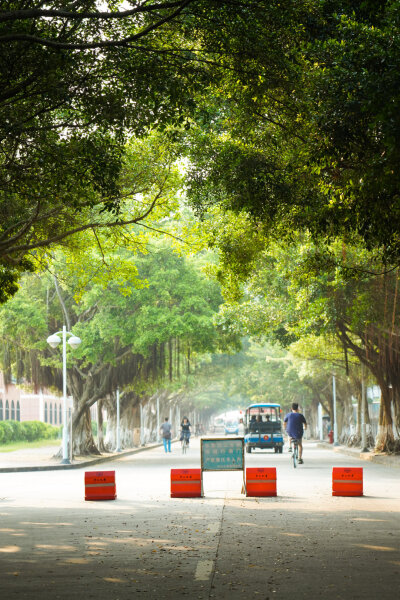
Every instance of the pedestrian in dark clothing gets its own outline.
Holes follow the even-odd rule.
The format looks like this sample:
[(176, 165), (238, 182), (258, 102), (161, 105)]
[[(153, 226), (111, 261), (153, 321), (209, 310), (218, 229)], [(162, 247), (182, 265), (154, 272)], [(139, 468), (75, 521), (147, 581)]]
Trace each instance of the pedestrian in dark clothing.
[(162, 436), (164, 447), (165, 452), (171, 452), (171, 444), (172, 430), (172, 426), (169, 422), (168, 417), (165, 417), (165, 422), (161, 425), (160, 430), (162, 434)]
[(189, 440), (191, 435), (190, 427), (191, 425), (187, 417), (184, 417), (181, 423), (181, 430), (180, 441), (182, 441), (185, 437), (187, 440), (187, 444), (189, 444)]

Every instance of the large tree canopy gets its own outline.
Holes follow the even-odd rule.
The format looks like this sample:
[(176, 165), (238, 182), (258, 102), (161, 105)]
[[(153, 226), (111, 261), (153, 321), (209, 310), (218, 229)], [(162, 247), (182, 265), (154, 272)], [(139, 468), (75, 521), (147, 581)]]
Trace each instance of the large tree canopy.
[[(329, 254), (322, 254), (320, 249), (313, 244), (309, 235), (300, 235), (290, 244), (275, 243), (252, 259), (252, 267), (246, 276), (246, 283), (240, 295), (234, 254), (217, 273), (222, 281), (231, 289), (234, 280), (237, 293), (229, 296), (219, 315), (220, 324), (233, 332), (267, 338), (286, 346), (315, 367), (306, 369), (308, 373), (303, 381), (313, 390), (315, 397), (323, 398), (326, 394), (326, 388), (332, 372), (339, 374), (342, 381), (344, 411), (349, 410), (348, 401), (351, 394), (358, 398), (360, 393), (360, 363), (366, 367), (365, 371), (381, 390), (380, 434), (377, 440), (377, 448), (391, 451), (398, 447), (393, 431), (399, 426), (400, 398), (398, 369), (399, 337), (398, 269), (382, 272), (382, 263), (372, 254), (361, 247), (336, 242), (331, 244)], [(231, 238), (231, 247), (237, 252), (241, 240)], [(325, 365), (325, 372), (315, 369), (316, 364)], [(226, 243), (225, 252), (229, 250)]]
[(369, 249), (380, 248), (386, 259), (399, 261), (400, 256), (399, 181), (399, 68), (400, 54), (399, 17), (400, 3), (396, 0), (381, 3), (320, 1), (282, 2), (263, 7), (264, 19), (253, 10), (249, 28), (238, 28), (229, 47), (241, 43), (244, 49), (240, 70), (233, 52), (224, 56), (226, 74), (210, 92), (198, 116), (198, 129), (193, 131), (188, 144), (193, 164), (190, 180), (190, 190), (193, 203), (201, 212), (216, 204), (228, 210), (245, 211), (253, 217), (255, 230), (263, 229), (270, 237), (291, 238), (293, 231), (308, 229), (318, 241), (339, 235), (351, 240), (360, 236)]
[[(22, 270), (29, 268), (29, 255), (34, 249), (59, 242), (75, 231), (86, 227), (142, 221), (148, 214), (147, 210), (121, 213), (124, 198), (120, 177), (127, 135), (141, 136), (151, 128), (180, 123), (191, 107), (194, 90), (206, 75), (204, 68), (191, 59), (195, 57), (178, 26), (177, 18), (184, 15), (194, 2), (187, 0), (172, 2), (102, 2), (80, 0), (67, 4), (54, 0), (47, 2), (10, 0), (1, 3), (0, 14), (0, 266), (1, 302), (16, 291), (15, 281)], [(140, 183), (133, 188), (140, 191)]]
[(67, 6), (54, 0), (46, 3), (11, 0), (2, 3), (0, 14), (0, 276), (4, 299), (12, 293), (20, 271), (29, 267), (29, 253), (38, 246), (55, 243), (80, 227), (98, 223), (108, 211), (115, 224), (121, 217), (120, 174), (126, 134), (145, 135), (150, 127), (184, 126), (194, 130), (189, 142), (194, 165), (191, 182), (192, 201), (202, 209), (215, 202), (251, 213), (258, 228), (282, 236), (305, 226), (317, 237), (323, 235), (361, 235), (369, 247), (381, 247), (388, 258), (400, 255), (398, 195), (398, 65), (399, 59), (398, 0), (383, 3), (324, 0), (288, 0), (268, 2), (257, 0), (188, 0), (141, 2), (103, 2), (79, 0)]
[[(78, 302), (74, 299), (72, 291), (77, 283), (67, 265), (65, 256), (60, 252), (52, 265), (60, 279), (68, 273), (67, 279), (60, 282), (48, 273), (24, 275), (19, 292), (0, 308), (0, 334), (2, 350), (0, 363), (5, 372), (34, 385), (61, 388), (62, 374), (59, 352), (51, 350), (46, 342), (47, 335), (61, 329), (63, 323), (83, 340), (77, 351), (68, 353), (68, 390), (74, 397), (74, 440), (76, 452), (83, 453), (95, 450), (91, 432), (89, 409), (96, 401), (105, 401), (119, 386), (129, 391), (132, 404), (145, 399), (160, 388), (164, 390), (181, 387), (187, 374), (194, 370), (198, 355), (216, 350), (219, 344), (218, 333), (213, 324), (213, 318), (222, 299), (217, 285), (205, 278), (194, 261), (174, 253), (168, 244), (153, 241), (147, 252), (136, 257), (125, 250), (116, 251), (121, 264), (126, 263), (125, 272), (131, 267), (130, 279), (120, 282), (121, 268), (113, 281), (89, 281)], [(88, 269), (91, 273), (91, 261), (99, 258), (100, 250), (94, 247), (87, 251)]]

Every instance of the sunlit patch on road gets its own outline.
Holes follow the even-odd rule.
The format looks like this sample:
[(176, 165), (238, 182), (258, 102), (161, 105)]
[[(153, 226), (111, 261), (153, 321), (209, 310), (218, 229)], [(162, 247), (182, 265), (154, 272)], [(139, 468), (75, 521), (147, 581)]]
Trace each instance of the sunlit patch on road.
[(213, 561), (209, 560), (205, 560), (203, 561), (199, 561), (196, 568), (195, 576), (195, 580), (198, 581), (207, 581), (210, 577), (212, 572), (213, 566)]
[(0, 553), (15, 553), (20, 552), (21, 548), (18, 546), (2, 546), (4, 547), (0, 547)]
[(400, 551), (396, 548), (384, 546), (379, 546), (367, 544), (354, 544), (354, 546), (371, 550), (383, 552), (397, 552)]
[(355, 521), (372, 522), (387, 522), (387, 519), (380, 519), (364, 518), (358, 517), (351, 520)]
[(64, 551), (71, 552), (75, 551), (76, 549), (74, 546), (58, 545), (42, 544), (39, 544), (35, 545), (35, 548), (42, 550), (60, 550)]
[(65, 565), (66, 564), (78, 564), (76, 565), (83, 564), (90, 564), (90, 561), (84, 558), (68, 558), (63, 561)]

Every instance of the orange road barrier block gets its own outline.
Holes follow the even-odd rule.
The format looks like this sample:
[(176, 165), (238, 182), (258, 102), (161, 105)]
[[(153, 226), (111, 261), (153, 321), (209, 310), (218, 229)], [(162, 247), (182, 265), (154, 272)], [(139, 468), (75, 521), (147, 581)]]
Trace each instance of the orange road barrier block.
[(91, 471), (89, 472), (85, 472), (85, 500), (112, 500), (116, 499), (116, 492), (115, 471)]
[(201, 469), (171, 469), (171, 498), (179, 498), (202, 497)]
[(333, 467), (332, 474), (332, 496), (363, 496), (363, 468), (343, 468)]
[(246, 496), (253, 497), (260, 497), (277, 496), (277, 482), (276, 467), (271, 468), (246, 468)]

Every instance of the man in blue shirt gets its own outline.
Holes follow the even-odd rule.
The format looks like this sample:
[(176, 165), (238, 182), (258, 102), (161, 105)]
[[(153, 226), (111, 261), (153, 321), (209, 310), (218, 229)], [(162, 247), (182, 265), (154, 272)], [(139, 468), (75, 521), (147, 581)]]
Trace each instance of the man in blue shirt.
[(302, 439), (304, 430), (307, 429), (307, 424), (305, 418), (303, 414), (299, 413), (298, 404), (293, 402), (292, 407), (292, 411), (285, 416), (284, 421), (284, 427), (290, 438), (294, 438), (298, 440), (299, 454), (299, 464), (303, 464), (302, 454), (303, 452)]

